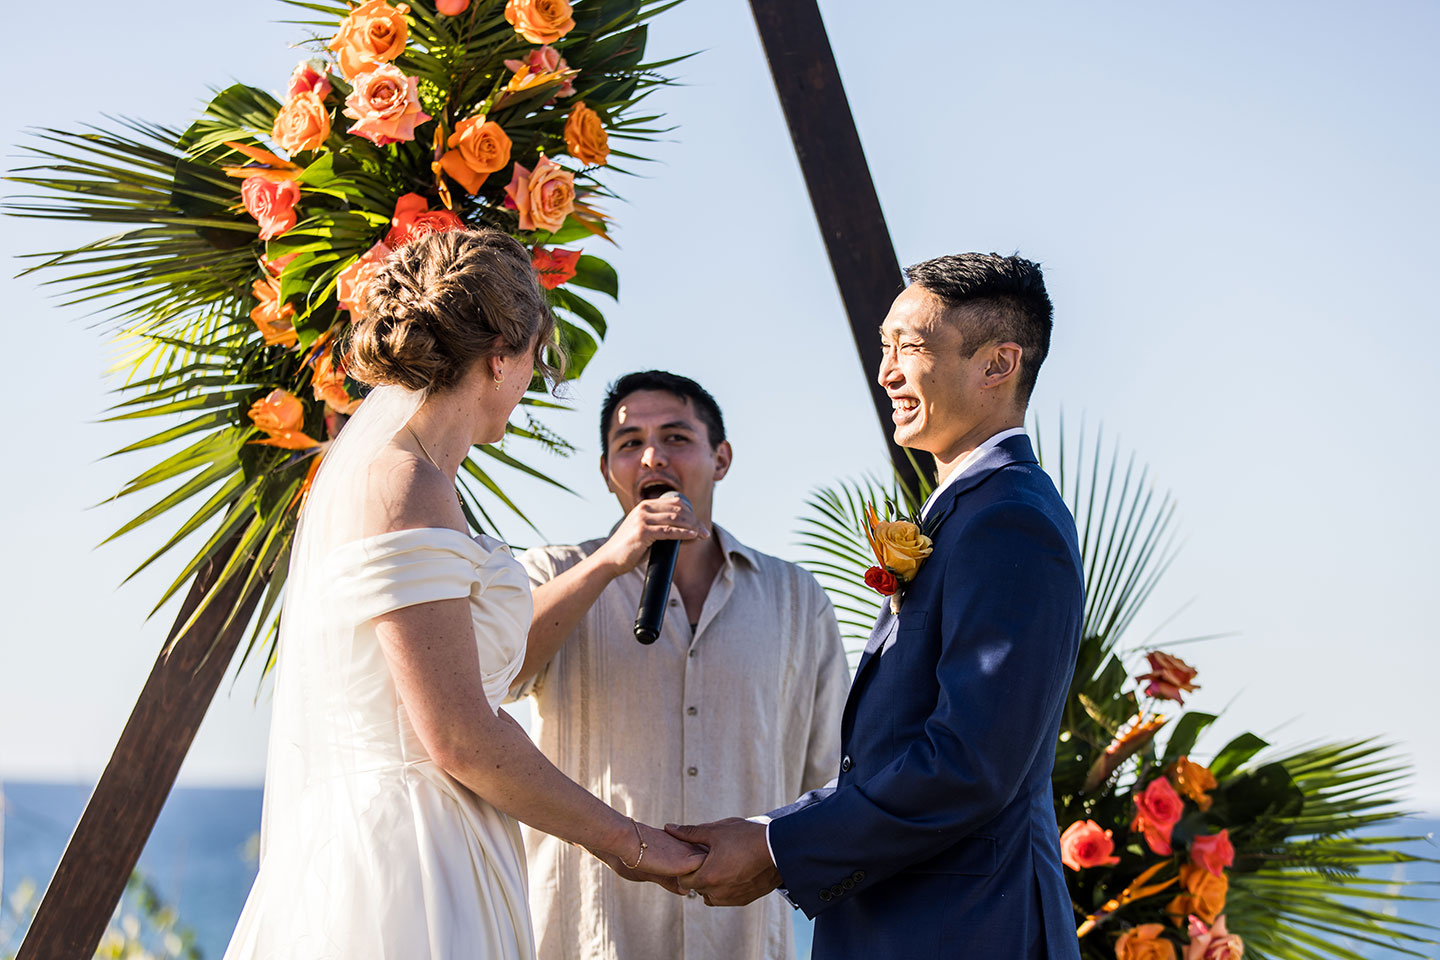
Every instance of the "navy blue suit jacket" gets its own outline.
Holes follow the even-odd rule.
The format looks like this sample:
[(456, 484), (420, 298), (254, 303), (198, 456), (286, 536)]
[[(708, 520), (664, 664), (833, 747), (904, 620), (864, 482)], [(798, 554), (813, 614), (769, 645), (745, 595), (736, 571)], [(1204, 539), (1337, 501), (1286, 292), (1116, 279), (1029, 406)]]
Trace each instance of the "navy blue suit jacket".
[(1078, 960), (1076, 918), (1064, 883), (1050, 778), (1060, 717), (1077, 653), (1082, 621), (1083, 579), (1074, 521), (1024, 436), (1014, 436), (987, 451), (932, 503), (934, 549), (905, 592), (898, 618), (885, 603), (858, 667), (842, 720), (842, 760), (837, 783), (774, 812), (768, 836), (788, 896), (815, 921), (815, 960), (843, 958), (1022, 960)]

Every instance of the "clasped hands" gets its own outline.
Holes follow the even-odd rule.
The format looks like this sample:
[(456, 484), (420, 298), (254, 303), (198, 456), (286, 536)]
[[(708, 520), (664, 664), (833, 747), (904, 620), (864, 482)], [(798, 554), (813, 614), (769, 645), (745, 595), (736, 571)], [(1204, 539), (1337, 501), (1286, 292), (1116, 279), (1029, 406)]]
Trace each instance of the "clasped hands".
[(747, 904), (777, 888), (782, 880), (770, 856), (764, 824), (738, 818), (729, 818), (701, 825), (665, 825), (668, 843), (646, 839), (651, 844), (638, 868), (629, 867), (612, 856), (600, 856), (618, 874), (628, 880), (654, 882), (677, 894), (693, 890), (701, 894), (709, 906), (739, 906)]

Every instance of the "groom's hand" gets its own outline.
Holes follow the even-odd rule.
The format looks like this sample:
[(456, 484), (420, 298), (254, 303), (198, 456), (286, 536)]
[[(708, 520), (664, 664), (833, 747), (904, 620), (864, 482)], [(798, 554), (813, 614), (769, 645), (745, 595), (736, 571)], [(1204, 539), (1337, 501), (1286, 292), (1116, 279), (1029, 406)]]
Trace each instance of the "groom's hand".
[(709, 851), (702, 865), (695, 872), (679, 877), (679, 887), (698, 890), (710, 906), (743, 906), (781, 886), (781, 877), (771, 858), (766, 838), (766, 827), (762, 824), (738, 818), (728, 819), (696, 826), (667, 824), (666, 831), (677, 839), (706, 847)]

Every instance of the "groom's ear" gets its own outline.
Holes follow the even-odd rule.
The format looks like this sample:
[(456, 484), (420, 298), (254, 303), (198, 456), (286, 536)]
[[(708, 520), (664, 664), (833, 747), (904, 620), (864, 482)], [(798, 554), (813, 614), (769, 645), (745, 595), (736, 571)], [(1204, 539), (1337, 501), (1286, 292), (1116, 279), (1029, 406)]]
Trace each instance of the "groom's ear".
[(1015, 382), (1018, 378), (1024, 350), (1014, 342), (1006, 341), (993, 344), (984, 348), (985, 360), (982, 372), (983, 376), (982, 388), (989, 389), (998, 387), (1008, 382)]
[(733, 459), (733, 450), (728, 440), (722, 442), (715, 448), (715, 457), (716, 465), (714, 479), (717, 483), (727, 474)]

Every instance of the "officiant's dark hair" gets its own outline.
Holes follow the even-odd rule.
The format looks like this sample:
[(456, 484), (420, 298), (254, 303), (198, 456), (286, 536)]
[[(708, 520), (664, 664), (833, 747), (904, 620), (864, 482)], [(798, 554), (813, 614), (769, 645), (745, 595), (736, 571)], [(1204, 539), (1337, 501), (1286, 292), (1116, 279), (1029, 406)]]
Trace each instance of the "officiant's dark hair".
[(1050, 345), (1053, 311), (1038, 264), (1017, 256), (968, 253), (938, 257), (910, 266), (904, 271), (908, 281), (939, 297), (952, 312), (959, 307), (967, 307), (960, 324), (966, 358), (974, 355), (975, 350), (989, 343), (1012, 341), (1023, 349), (1017, 387), (1019, 401), (1027, 403)]
[(688, 401), (693, 405), (699, 418), (705, 425), (710, 446), (715, 450), (726, 438), (721, 410), (711, 394), (691, 378), (659, 370), (651, 370), (627, 374), (610, 384), (601, 409), (600, 424), (601, 454), (608, 452), (608, 434), (615, 412), (622, 401), (631, 394), (641, 391), (657, 391), (666, 392)]

